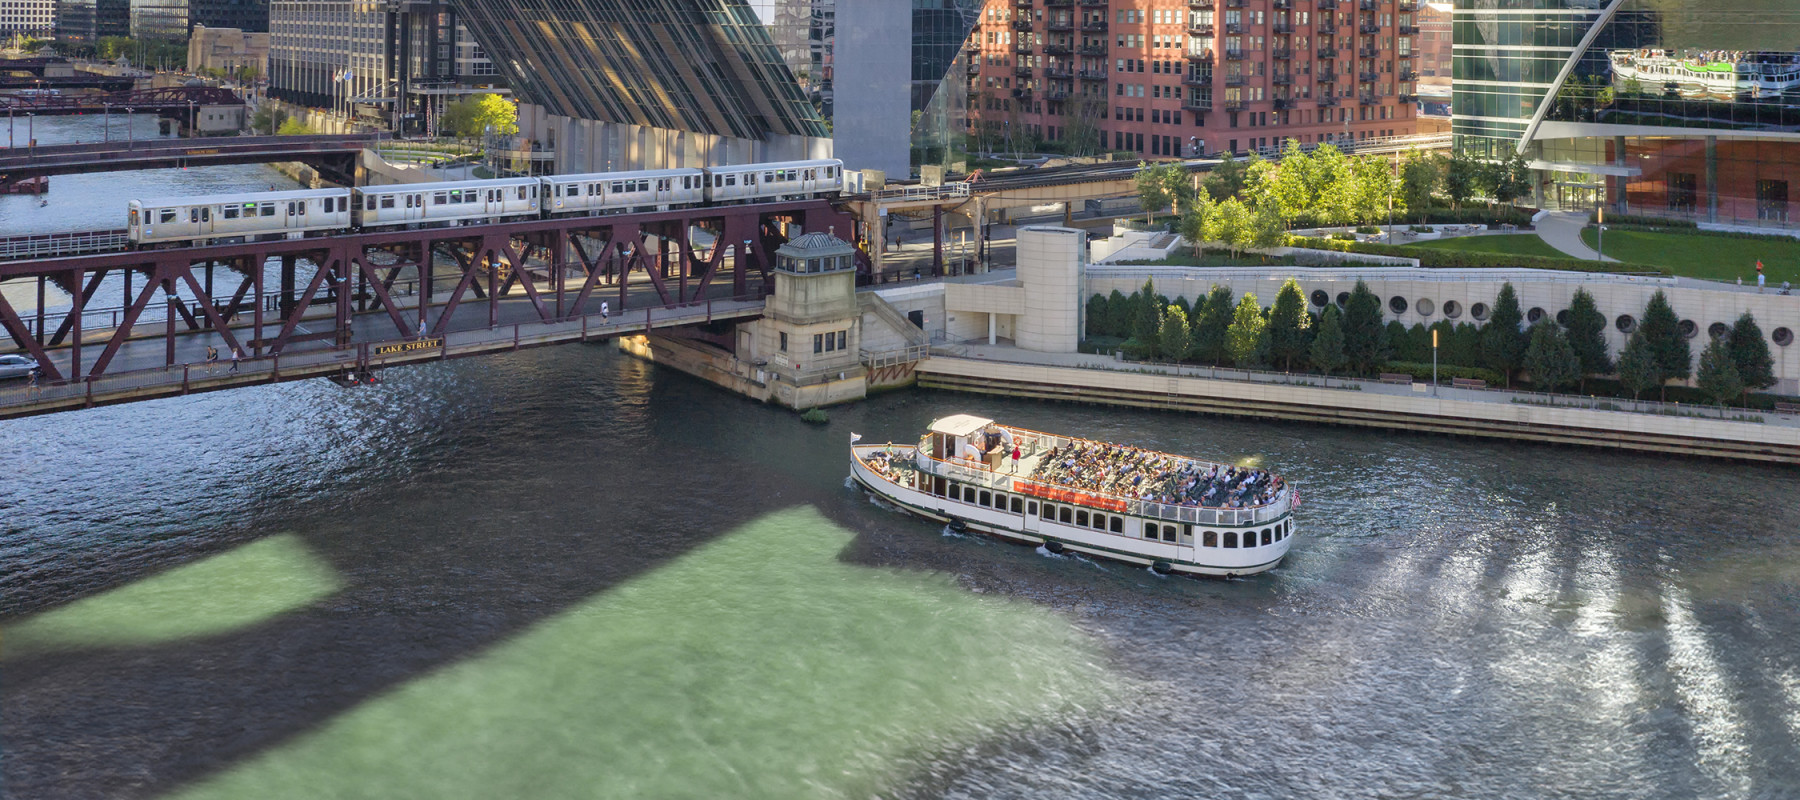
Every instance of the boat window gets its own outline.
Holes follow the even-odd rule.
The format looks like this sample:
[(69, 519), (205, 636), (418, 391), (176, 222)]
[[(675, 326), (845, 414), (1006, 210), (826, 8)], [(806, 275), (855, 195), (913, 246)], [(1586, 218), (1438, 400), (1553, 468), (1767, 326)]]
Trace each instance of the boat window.
[(1173, 525), (1163, 525), (1162, 540), (1171, 543), (1177, 541), (1177, 528)]
[(1088, 512), (1085, 510), (1078, 510), (1075, 515), (1075, 523), (1080, 526), (1084, 527), (1088, 526)]
[(1192, 526), (1191, 524), (1183, 524), (1181, 534), (1181, 544), (1190, 547), (1194, 545)]
[(1065, 506), (1059, 508), (1059, 513), (1058, 518), (1061, 523), (1071, 523), (1071, 509)]
[(1022, 513), (1022, 499), (1017, 496), (1012, 496), (1010, 499), (1010, 511), (1013, 513)]
[(1109, 518), (1109, 530), (1113, 533), (1123, 533), (1123, 518), (1115, 516)]
[(978, 504), (985, 506), (992, 506), (992, 497), (988, 491), (983, 490), (979, 492), (979, 497)]
[(1237, 532), (1233, 531), (1226, 531), (1224, 534), (1224, 542), (1223, 546), (1226, 548), (1237, 548), (1238, 544), (1237, 539)]
[(1261, 533), (1260, 544), (1264, 545), (1268, 545), (1272, 543), (1272, 529), (1264, 529)]
[(1091, 526), (1097, 530), (1106, 530), (1106, 515), (1098, 513), (1092, 515), (1092, 521)]
[(1043, 503), (1040, 509), (1042, 519), (1053, 520), (1056, 518), (1056, 508), (1053, 504), (1047, 503)]
[(1203, 531), (1202, 542), (1202, 547), (1218, 547), (1218, 542), (1217, 531)]
[(1027, 514), (1036, 515), (1039, 513), (1039, 505), (1034, 501), (1027, 504)]
[(1152, 539), (1158, 538), (1158, 533), (1159, 525), (1155, 523), (1151, 523), (1145, 522), (1142, 527), (1142, 534), (1143, 538)]

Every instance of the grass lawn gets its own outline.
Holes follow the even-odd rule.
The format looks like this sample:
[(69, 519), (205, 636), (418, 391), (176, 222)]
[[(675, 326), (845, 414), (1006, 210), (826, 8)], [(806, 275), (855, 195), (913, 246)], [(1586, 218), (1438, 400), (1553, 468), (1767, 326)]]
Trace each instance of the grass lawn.
[[(1630, 262), (1664, 267), (1681, 276), (1727, 281), (1742, 277), (1747, 284), (1754, 283), (1756, 260), (1764, 262), (1768, 285), (1777, 286), (1783, 281), (1800, 282), (1800, 240), (1784, 239), (1740, 238), (1667, 232), (1651, 232), (1608, 230), (1605, 237), (1604, 252), (1607, 256)], [(1597, 246), (1597, 231), (1589, 228), (1583, 231), (1583, 239), (1590, 246)]]
[(1407, 245), (1412, 247), (1471, 252), (1494, 253), (1549, 257), (1562, 259), (1570, 257), (1550, 246), (1535, 234), (1497, 234), (1489, 235), (1462, 237), (1425, 241)]

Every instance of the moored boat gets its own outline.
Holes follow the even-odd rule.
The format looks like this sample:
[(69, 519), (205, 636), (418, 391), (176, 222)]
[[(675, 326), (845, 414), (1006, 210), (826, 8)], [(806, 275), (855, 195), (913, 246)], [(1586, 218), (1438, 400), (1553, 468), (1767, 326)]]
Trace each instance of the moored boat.
[(852, 444), (852, 478), (867, 491), (916, 515), (1019, 542), (1040, 545), (1052, 552), (1074, 552), (1152, 567), (1155, 571), (1232, 577), (1262, 572), (1278, 566), (1292, 546), (1297, 489), (1265, 471), (1002, 425), (985, 418), (959, 414), (935, 420), (916, 444)]

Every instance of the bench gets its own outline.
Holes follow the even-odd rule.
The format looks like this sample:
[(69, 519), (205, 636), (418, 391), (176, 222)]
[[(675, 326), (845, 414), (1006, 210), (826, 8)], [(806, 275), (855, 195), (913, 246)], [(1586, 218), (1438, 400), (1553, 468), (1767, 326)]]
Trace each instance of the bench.
[(1452, 385), (1454, 388), (1473, 389), (1484, 389), (1488, 386), (1485, 381), (1480, 379), (1452, 378)]
[(1379, 377), (1381, 382), (1386, 383), (1409, 383), (1413, 382), (1413, 376), (1409, 374), (1395, 373), (1381, 373)]
[(1774, 411), (1778, 413), (1800, 414), (1800, 404), (1781, 402), (1774, 403)]

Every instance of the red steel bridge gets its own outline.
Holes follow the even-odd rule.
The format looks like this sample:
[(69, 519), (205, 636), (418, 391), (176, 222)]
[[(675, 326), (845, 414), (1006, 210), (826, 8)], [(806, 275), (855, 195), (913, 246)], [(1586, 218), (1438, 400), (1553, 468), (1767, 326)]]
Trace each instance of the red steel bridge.
[[(278, 136), (238, 136), (140, 140), (124, 139), (51, 146), (0, 148), (0, 184), (41, 176), (146, 169), (301, 160), (349, 186), (354, 178), (356, 161), (362, 149), (375, 146), (383, 137), (370, 134), (342, 134), (336, 135)], [(137, 108), (116, 106), (109, 110), (120, 114)]]
[[(680, 327), (697, 337), (730, 335), (710, 323), (761, 316), (774, 252), (795, 231), (831, 230), (846, 239), (859, 239), (852, 216), (824, 199), (801, 202), (688, 209), (646, 214), (540, 220), (102, 254), (0, 263), (0, 280), (16, 292), (35, 290), (39, 301), (22, 312), (0, 292), (0, 351), (29, 355), (43, 366), (39, 387), (14, 379), (0, 386), (0, 419), (316, 376), (356, 376), (387, 366)], [(208, 346), (221, 353), (219, 364), (206, 364)], [(234, 351), (243, 357), (234, 370), (230, 364)]]
[(152, 113), (171, 116), (186, 115), (193, 108), (207, 106), (244, 105), (244, 100), (231, 90), (217, 87), (167, 87), (161, 88), (90, 94), (71, 94), (12, 96), (0, 96), (0, 110), (15, 114), (60, 115), (101, 114), (111, 109), (129, 108), (138, 113)]

